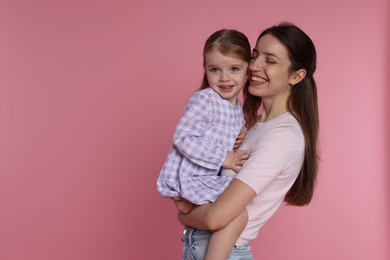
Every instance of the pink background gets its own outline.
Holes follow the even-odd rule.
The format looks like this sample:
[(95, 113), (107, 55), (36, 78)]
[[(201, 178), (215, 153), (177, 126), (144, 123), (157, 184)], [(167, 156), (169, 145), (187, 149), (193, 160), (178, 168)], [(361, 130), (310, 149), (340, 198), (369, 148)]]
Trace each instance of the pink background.
[(173, 131), (190, 94), (199, 87), (202, 74), (202, 46), (207, 36), (216, 30), (225, 27), (237, 29), (247, 34), (253, 45), (261, 29), (285, 20), (294, 22), (308, 33), (316, 44), (318, 55), (318, 69), (316, 75), (318, 84), (321, 126), (320, 138), (322, 159), (317, 190), (312, 204), (306, 208), (283, 207), (263, 229), (252, 245), (256, 259), (327, 260), (385, 260), (390, 259), (390, 225), (389, 159), (390, 147), (389, 88), (390, 4), (389, 0), (269, 1), (182, 1), (121, 1), (103, 0), (53, 1), (1, 0), (0, 8), (0, 260), (60, 260), (180, 259), (182, 226), (176, 221), (176, 211), (172, 204), (159, 197), (154, 184), (170, 147)]

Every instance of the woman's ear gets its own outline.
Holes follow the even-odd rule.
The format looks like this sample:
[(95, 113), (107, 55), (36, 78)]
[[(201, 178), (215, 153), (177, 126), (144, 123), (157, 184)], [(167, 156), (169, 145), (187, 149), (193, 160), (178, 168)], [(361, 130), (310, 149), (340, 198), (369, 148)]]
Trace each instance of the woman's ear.
[(306, 74), (306, 70), (304, 69), (300, 69), (300, 70), (293, 72), (293, 73), (290, 78), (290, 83), (291, 85), (295, 85), (299, 83), (299, 82), (305, 78)]

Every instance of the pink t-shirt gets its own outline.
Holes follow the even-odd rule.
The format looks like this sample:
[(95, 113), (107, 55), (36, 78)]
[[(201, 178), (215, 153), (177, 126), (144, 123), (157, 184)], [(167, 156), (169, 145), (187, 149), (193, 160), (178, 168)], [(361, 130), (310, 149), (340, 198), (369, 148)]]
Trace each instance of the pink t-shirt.
[(286, 113), (278, 117), (272, 119), (263, 123), (258, 123), (251, 128), (239, 149), (249, 151), (250, 157), (237, 175), (231, 170), (223, 170), (222, 175), (234, 176), (251, 187), (256, 192), (257, 196), (247, 205), (248, 217), (248, 223), (235, 245), (243, 245), (248, 243), (257, 237), (260, 229), (266, 222), (276, 211), (280, 206), (283, 201), (286, 194), (296, 179), (300, 171), (304, 156), (304, 149), (305, 143), (303, 134), (299, 124), (291, 113)]

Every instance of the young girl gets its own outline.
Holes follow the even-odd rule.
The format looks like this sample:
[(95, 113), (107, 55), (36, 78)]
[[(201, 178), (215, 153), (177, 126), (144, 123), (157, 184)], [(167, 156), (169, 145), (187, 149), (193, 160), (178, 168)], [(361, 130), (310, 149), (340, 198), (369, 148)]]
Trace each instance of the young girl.
[[(238, 172), (248, 157), (247, 151), (234, 152), (233, 148), (242, 140), (242, 134), (238, 136), (244, 127), (244, 119), (241, 104), (238, 98), (239, 93), (248, 82), (247, 70), (251, 55), (250, 45), (246, 36), (239, 31), (223, 29), (212, 34), (207, 40), (203, 48), (204, 68), (205, 72), (202, 85), (199, 90), (192, 95), (188, 102), (183, 115), (174, 133), (174, 143), (160, 173), (157, 183), (157, 189), (164, 198), (184, 199), (196, 205), (214, 202), (229, 184), (233, 178), (229, 176), (220, 176), (221, 167)], [(208, 247), (207, 254), (197, 255), (197, 252), (204, 252), (207, 247), (207, 242), (203, 249), (195, 250), (190, 254), (197, 259), (225, 259), (247, 222), (247, 214), (245, 212), (227, 226), (213, 234)], [(183, 252), (183, 260), (187, 258)]]

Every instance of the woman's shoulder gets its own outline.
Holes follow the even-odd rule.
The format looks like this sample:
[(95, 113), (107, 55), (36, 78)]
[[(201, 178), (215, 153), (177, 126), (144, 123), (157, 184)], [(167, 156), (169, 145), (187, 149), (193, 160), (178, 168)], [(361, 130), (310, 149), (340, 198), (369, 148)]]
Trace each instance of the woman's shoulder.
[(300, 143), (303, 139), (303, 133), (298, 121), (291, 113), (285, 113), (285, 114), (265, 122), (256, 124), (250, 129), (253, 144), (264, 144), (264, 142), (272, 142), (270, 143), (278, 142), (281, 140), (287, 141), (291, 141), (295, 139)]
[(279, 123), (280, 128), (281, 127), (285, 126), (286, 127), (292, 127), (296, 128), (301, 129), (298, 120), (294, 114), (289, 112), (288, 112), (281, 116)]
[(297, 119), (294, 115), (290, 113), (286, 113), (277, 120), (273, 125), (271, 132), (279, 133), (281, 135), (286, 135), (290, 137), (294, 136), (299, 138), (303, 138), (303, 133), (299, 123)]

